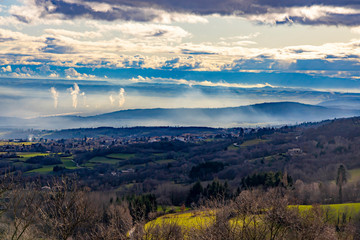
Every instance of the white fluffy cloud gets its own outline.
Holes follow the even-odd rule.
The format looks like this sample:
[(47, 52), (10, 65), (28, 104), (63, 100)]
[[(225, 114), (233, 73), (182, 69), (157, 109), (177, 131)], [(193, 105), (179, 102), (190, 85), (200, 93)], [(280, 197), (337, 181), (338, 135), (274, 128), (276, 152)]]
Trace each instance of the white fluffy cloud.
[(6, 72), (4, 73), (8, 72), (12, 72), (12, 69), (10, 65), (9, 65), (5, 67), (3, 67), (1, 68), (2, 72)]
[(73, 68), (67, 68), (69, 69), (65, 69), (65, 72), (66, 78), (70, 79), (75, 78), (81, 79), (88, 78), (95, 78), (95, 75), (88, 74), (84, 73), (83, 74), (78, 72)]

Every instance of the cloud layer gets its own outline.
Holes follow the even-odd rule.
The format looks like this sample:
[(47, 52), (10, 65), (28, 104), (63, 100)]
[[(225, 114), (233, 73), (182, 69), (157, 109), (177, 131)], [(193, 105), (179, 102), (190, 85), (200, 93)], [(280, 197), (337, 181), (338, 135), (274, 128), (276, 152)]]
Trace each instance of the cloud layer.
[(10, 12), (19, 20), (25, 22), (31, 22), (36, 16), (41, 17), (72, 19), (77, 18), (85, 18), (110, 21), (120, 20), (144, 22), (154, 22), (169, 23), (174, 21), (183, 22), (206, 22), (201, 16), (215, 15), (230, 16), (241, 16), (256, 21), (275, 24), (292, 23), (296, 23), (312, 25), (338, 25), (355, 26), (360, 25), (360, 3), (355, 0), (346, 0), (342, 1), (328, 0), (314, 0), (310, 1), (302, 0), (291, 1), (283, 0), (224, 0), (220, 1), (198, 0), (186, 0), (182, 1), (174, 0), (91, 0), (27, 0), (30, 7), (22, 9), (19, 7), (14, 7)]

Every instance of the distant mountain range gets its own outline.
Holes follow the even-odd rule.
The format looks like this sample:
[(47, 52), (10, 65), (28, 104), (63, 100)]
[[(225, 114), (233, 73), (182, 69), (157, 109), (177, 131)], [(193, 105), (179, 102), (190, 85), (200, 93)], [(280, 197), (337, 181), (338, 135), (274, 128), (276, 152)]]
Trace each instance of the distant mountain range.
[(360, 115), (360, 110), (311, 105), (294, 102), (271, 102), (246, 106), (222, 108), (184, 108), (168, 109), (162, 108), (125, 110), (87, 117), (72, 116), (41, 117), (34, 119), (25, 119), (0, 117), (0, 128), (23, 128), (46, 129), (63, 129), (74, 128), (97, 127), (103, 126), (116, 127), (149, 126), (196, 126), (219, 127), (241, 127), (270, 126), (319, 121), (327, 119), (339, 118), (356, 116)]

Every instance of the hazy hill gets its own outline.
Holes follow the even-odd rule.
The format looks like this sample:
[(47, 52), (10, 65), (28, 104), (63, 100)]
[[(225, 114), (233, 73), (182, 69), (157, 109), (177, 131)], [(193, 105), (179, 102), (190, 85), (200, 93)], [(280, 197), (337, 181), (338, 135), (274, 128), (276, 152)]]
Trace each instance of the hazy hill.
[(45, 129), (59, 129), (89, 127), (99, 127), (103, 126), (116, 127), (149, 126), (196, 126), (219, 127), (236, 127), (269, 126), (319, 121), (327, 119), (356, 116), (360, 114), (360, 110), (353, 110), (303, 104), (294, 102), (274, 102), (272, 103), (265, 103), (246, 106), (223, 108), (187, 108), (165, 109), (161, 108), (153, 109), (145, 109), (123, 110), (94, 116), (84, 117), (74, 116), (52, 117), (48, 117), (32, 119), (3, 119), (0, 123), (0, 127), (7, 127)]
[(310, 105), (292, 102), (279, 102), (277, 103), (265, 103), (246, 106), (226, 108), (200, 108), (154, 109), (144, 109), (126, 110), (109, 113), (83, 118), (73, 118), (73, 120), (88, 126), (112, 126), (116, 127), (123, 126), (198, 126), (221, 127), (248, 126), (256, 126), (290, 124), (312, 121), (320, 121), (325, 119), (329, 119), (343, 117), (349, 117), (358, 115), (360, 111), (356, 110), (347, 110)]

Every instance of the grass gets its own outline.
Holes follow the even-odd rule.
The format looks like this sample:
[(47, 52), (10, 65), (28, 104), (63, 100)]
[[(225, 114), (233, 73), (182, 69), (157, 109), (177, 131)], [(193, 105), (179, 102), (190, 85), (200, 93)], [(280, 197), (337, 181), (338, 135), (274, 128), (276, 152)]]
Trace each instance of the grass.
[(75, 162), (73, 162), (73, 158), (71, 157), (65, 157), (61, 158), (62, 163), (63, 161), (63, 166), (64, 166), (68, 169), (78, 169), (78, 167), (77, 167)]
[(48, 153), (31, 152), (16, 152), (16, 155), (19, 157), (13, 158), (9, 158), (9, 160), (14, 161), (19, 161), (24, 162), (30, 158), (32, 157), (39, 156), (46, 156), (50, 154)]
[(239, 149), (239, 147), (234, 145), (235, 144), (232, 144), (228, 146), (227, 150), (230, 151), (235, 151)]
[(80, 165), (83, 167), (90, 168), (91, 169), (95, 167), (97, 165), (94, 163), (87, 163)]
[(87, 167), (92, 167), (97, 164), (116, 164), (123, 160), (128, 160), (134, 157), (136, 155), (134, 154), (115, 153), (113, 154), (109, 154), (105, 156), (97, 156), (91, 159), (90, 160), (87, 164), (83, 164), (82, 166)]
[[(119, 168), (121, 170), (132, 169), (145, 167), (146, 165), (146, 163), (142, 163), (144, 164), (138, 164), (134, 165), (136, 164), (131, 164), (125, 165)], [(150, 162), (149, 164), (151, 164)]]
[(350, 173), (350, 177), (349, 182), (355, 182), (360, 181), (360, 168), (356, 168), (358, 169), (354, 169), (347, 171)]
[(97, 156), (97, 157), (92, 158), (89, 162), (89, 163), (93, 163), (108, 164), (116, 164), (120, 161), (122, 160), (118, 159), (112, 159), (110, 158)]
[(117, 153), (113, 153), (115, 154), (109, 154), (105, 156), (107, 157), (120, 159), (118, 160), (129, 160), (131, 158), (135, 157), (135, 154), (118, 153)]
[[(67, 169), (72, 170), (80, 168), (78, 167), (77, 167), (75, 162), (71, 161), (73, 160), (73, 157), (71, 156), (69, 157), (63, 157), (61, 158), (62, 164), (50, 165), (44, 165), (40, 168), (34, 169), (30, 171), (26, 172), (27, 173), (34, 173), (45, 174), (49, 174), (53, 172), (53, 167), (58, 166), (64, 167)], [(36, 156), (38, 156), (37, 154)]]
[[(159, 205), (157, 209), (158, 212), (163, 211), (166, 213), (172, 212), (175, 213), (180, 213), (182, 212), (181, 207), (182, 206), (163, 206)], [(189, 211), (191, 209), (187, 207), (186, 206), (185, 211)]]
[(27, 158), (38, 156), (46, 156), (50, 154), (48, 153), (32, 152), (17, 152), (16, 154), (21, 157), (29, 157)]
[[(32, 171), (25, 172), (28, 173), (35, 173), (44, 174), (48, 174), (53, 171), (53, 167), (57, 165), (47, 165), (45, 166), (44, 166), (40, 168), (31, 170)], [(59, 166), (61, 166), (60, 164)]]
[(243, 147), (247, 147), (257, 145), (261, 143), (265, 143), (269, 141), (270, 140), (258, 139), (252, 139), (254, 140), (250, 140), (246, 141), (239, 146)]
[(253, 159), (247, 160), (247, 162), (253, 162), (251, 163), (257, 162), (263, 160), (265, 164), (266, 163), (272, 161), (274, 161), (278, 159), (280, 156), (281, 158), (281, 154), (274, 154), (276, 155), (271, 155), (264, 157), (257, 158)]

